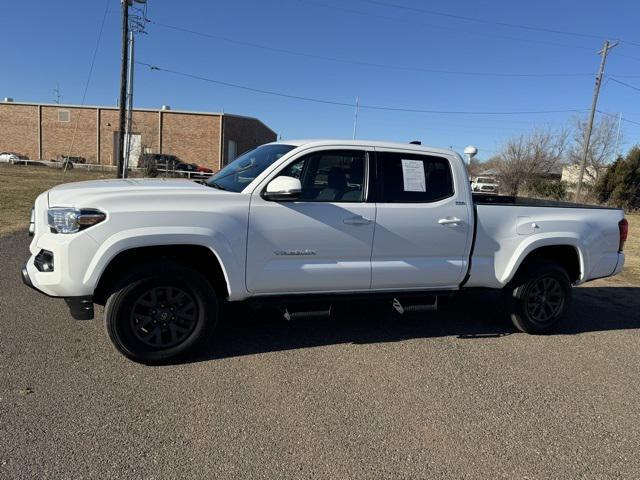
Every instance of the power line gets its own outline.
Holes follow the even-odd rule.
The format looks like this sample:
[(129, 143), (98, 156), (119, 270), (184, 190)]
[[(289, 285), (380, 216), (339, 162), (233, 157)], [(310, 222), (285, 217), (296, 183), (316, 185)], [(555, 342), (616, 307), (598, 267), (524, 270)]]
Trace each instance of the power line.
[(440, 69), (434, 69), (417, 66), (403, 66), (361, 61), (314, 54), (269, 46), (230, 38), (198, 31), (186, 28), (150, 20), (148, 21), (152, 24), (177, 31), (203, 37), (227, 42), (243, 46), (265, 50), (285, 54), (322, 60), (343, 63), (379, 68), (403, 70), (419, 71), (449, 75), (476, 76), (507, 77), (568, 77), (591, 76), (594, 73), (522, 73), (457, 71)]
[[(104, 13), (101, 21), (95, 46), (92, 55), (89, 69), (86, 81), (84, 86), (83, 93), (80, 105), (84, 105), (85, 103), (87, 93), (95, 63), (96, 58), (102, 36), (105, 23), (109, 10), (110, 0), (106, 0)], [(68, 156), (71, 156), (73, 145), (75, 141), (79, 119), (76, 114), (76, 120), (68, 152)], [(64, 171), (66, 172), (67, 166), (66, 163)]]
[(418, 24), (432, 28), (448, 31), (456, 31), (464, 34), (479, 35), (483, 36), (524, 42), (568, 48), (586, 50), (593, 50), (589, 47), (542, 40), (516, 37), (484, 31), (471, 30), (464, 28), (459, 28), (448, 26), (430, 24), (412, 19), (400, 19), (352, 9), (326, 3), (314, 0), (297, 0), (298, 2), (329, 9), (335, 10), (381, 19), (387, 21), (395, 21), (404, 23), (408, 20)]
[[(188, 73), (157, 66), (148, 63), (136, 61), (136, 63), (149, 67), (153, 71), (161, 71), (185, 77), (234, 88), (262, 94), (304, 101), (354, 108), (357, 104), (348, 102), (343, 102), (312, 97), (303, 96), (263, 89), (232, 83)], [(529, 115), (563, 113), (574, 113), (583, 111), (585, 109), (569, 109), (547, 110), (525, 111), (452, 111), (442, 110), (420, 109), (375, 105), (365, 105), (360, 103), (358, 108), (363, 109), (415, 113), (439, 114), (454, 115)]]
[[(438, 16), (479, 23), (526, 30), (572, 36), (586, 38), (601, 39), (607, 36), (580, 32), (574, 32), (541, 27), (488, 20), (443, 12), (416, 7), (402, 5), (390, 2), (379, 0), (360, 0), (360, 1), (381, 6), (422, 13), (430, 15)], [(639, 43), (632, 42), (620, 39), (616, 40), (631, 45), (640, 47)]]
[[(622, 120), (624, 122), (640, 126), (640, 122), (634, 121), (623, 117)], [(605, 115), (611, 117), (618, 118), (618, 115), (616, 115), (606, 112), (600, 110), (597, 110), (599, 114)]]
[(609, 76), (608, 79), (619, 84), (625, 86), (629, 88), (640, 92), (640, 88), (634, 86), (621, 81), (612, 76)]

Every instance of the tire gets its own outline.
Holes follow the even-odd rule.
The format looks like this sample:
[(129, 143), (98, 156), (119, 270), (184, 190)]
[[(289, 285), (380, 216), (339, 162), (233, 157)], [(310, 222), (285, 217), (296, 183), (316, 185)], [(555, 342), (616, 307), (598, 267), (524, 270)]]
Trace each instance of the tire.
[(550, 334), (565, 316), (571, 303), (571, 282), (566, 270), (562, 267), (554, 263), (541, 263), (537, 265), (528, 267), (514, 279), (509, 286), (505, 288), (505, 292), (509, 306), (511, 319), (515, 327), (520, 331), (531, 334)]
[(124, 279), (107, 300), (105, 307), (105, 327), (108, 335), (117, 350), (132, 360), (140, 363), (151, 364), (163, 363), (181, 356), (199, 346), (216, 324), (218, 313), (218, 302), (216, 294), (210, 283), (195, 269), (172, 262), (163, 262), (161, 266), (153, 265), (146, 265), (136, 268), (136, 273)]

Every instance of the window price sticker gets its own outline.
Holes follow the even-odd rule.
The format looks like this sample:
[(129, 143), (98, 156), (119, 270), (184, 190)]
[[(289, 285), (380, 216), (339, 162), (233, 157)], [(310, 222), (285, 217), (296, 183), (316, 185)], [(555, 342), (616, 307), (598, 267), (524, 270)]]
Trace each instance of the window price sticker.
[(413, 192), (426, 192), (425, 178), (424, 165), (422, 160), (415, 160), (401, 159), (402, 165), (404, 187), (404, 191)]

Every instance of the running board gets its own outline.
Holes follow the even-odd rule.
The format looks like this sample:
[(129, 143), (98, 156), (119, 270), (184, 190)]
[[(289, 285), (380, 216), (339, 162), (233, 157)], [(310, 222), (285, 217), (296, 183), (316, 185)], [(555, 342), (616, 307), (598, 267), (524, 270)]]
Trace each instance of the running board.
[(285, 320), (289, 321), (298, 319), (318, 317), (330, 317), (331, 314), (332, 304), (328, 304), (323, 306), (316, 305), (313, 309), (295, 310), (290, 307), (284, 307), (283, 316)]
[(415, 296), (411, 297), (407, 296), (408, 297), (395, 297), (392, 301), (392, 307), (399, 315), (428, 311), (434, 311), (438, 309), (438, 296)]

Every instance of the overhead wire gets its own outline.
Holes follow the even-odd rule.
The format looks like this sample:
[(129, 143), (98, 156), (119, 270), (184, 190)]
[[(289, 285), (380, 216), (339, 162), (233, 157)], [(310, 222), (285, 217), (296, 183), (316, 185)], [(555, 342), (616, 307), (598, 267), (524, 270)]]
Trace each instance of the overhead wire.
[(532, 72), (523, 73), (509, 72), (487, 72), (463, 71), (428, 68), (414, 65), (396, 65), (348, 59), (316, 54), (270, 46), (209, 33), (169, 24), (149, 19), (149, 23), (165, 28), (202, 37), (234, 44), (283, 54), (349, 64), (388, 69), (419, 71), (449, 75), (476, 76), (503, 77), (569, 77), (592, 76), (594, 72), (573, 72), (569, 73), (561, 72), (548, 73)]
[[(137, 64), (146, 66), (153, 71), (161, 71), (185, 77), (229, 87), (267, 95), (317, 103), (349, 107), (353, 108), (357, 104), (350, 102), (346, 102), (299, 95), (253, 87), (215, 79), (158, 66), (146, 62), (136, 61)], [(530, 115), (564, 113), (574, 113), (584, 111), (584, 109), (562, 109), (540, 110), (495, 111), (438, 110), (430, 109), (409, 108), (379, 105), (371, 105), (359, 103), (359, 108), (364, 109), (401, 112), (454, 115)]]
[[(91, 58), (88, 72), (84, 87), (80, 105), (84, 106), (88, 89), (94, 68), (96, 59), (104, 28), (105, 23), (109, 10), (110, 0), (105, 0), (105, 7), (103, 15), (99, 25), (98, 34)], [(68, 152), (68, 156), (70, 158), (76, 136), (79, 122), (79, 118), (76, 114), (76, 120), (70, 144)], [(66, 174), (67, 166), (65, 162), (64, 171)]]
[[(608, 37), (605, 35), (601, 35), (582, 32), (577, 32), (520, 24), (484, 19), (462, 15), (427, 9), (420, 7), (408, 6), (387, 1), (379, 0), (358, 0), (362, 2), (387, 7), (422, 13), (430, 15), (450, 18), (484, 24), (548, 33), (585, 38), (602, 39)], [(640, 43), (633, 42), (619, 38), (613, 37), (615, 39), (626, 44), (640, 47)]]

